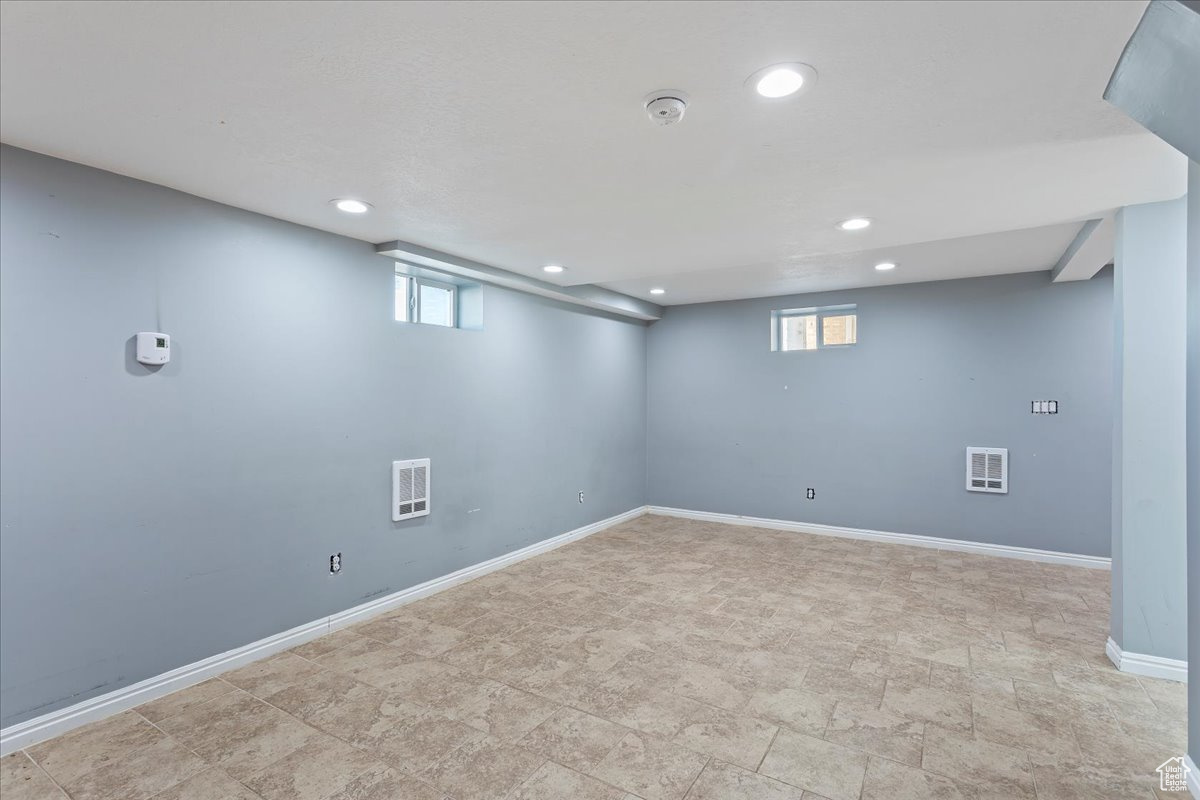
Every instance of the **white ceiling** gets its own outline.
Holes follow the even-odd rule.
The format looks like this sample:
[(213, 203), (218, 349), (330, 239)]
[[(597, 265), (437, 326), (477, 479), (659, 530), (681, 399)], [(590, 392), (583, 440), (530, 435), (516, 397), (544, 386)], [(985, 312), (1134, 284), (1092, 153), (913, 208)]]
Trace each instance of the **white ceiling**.
[[(1186, 160), (1100, 99), (1105, 83), (1146, 2), (1032, 2), (242, 3), (6, 2), (0, 5), (0, 136), (5, 142), (133, 176), (252, 210), (373, 242), (400, 239), (541, 278), (543, 263), (567, 264), (560, 283), (598, 283), (641, 296), (652, 285), (666, 286), (668, 303), (1043, 269), (1052, 266), (1083, 220), (1125, 204), (1179, 197), (1185, 190)], [(814, 89), (790, 100), (764, 101), (742, 84), (752, 71), (782, 60), (811, 62), (821, 75)], [(684, 89), (692, 100), (683, 123), (652, 127), (640, 108), (647, 91)], [(339, 214), (327, 202), (343, 195), (366, 198), (376, 209), (361, 219)], [(877, 224), (853, 235), (833, 228), (838, 219), (869, 215)], [(900, 262), (900, 268), (883, 276), (867, 267), (878, 257)]]
[[(649, 288), (670, 286), (670, 301), (675, 304), (821, 291), (1051, 269), (1082, 227), (1081, 223), (1069, 222), (1049, 226), (935, 241), (891, 246), (873, 250), (820, 254), (744, 266), (733, 270), (722, 268), (685, 272), (673, 275), (618, 280), (608, 284), (613, 289), (633, 296), (648, 297)], [(877, 272), (873, 265), (885, 261), (898, 264), (896, 270)]]

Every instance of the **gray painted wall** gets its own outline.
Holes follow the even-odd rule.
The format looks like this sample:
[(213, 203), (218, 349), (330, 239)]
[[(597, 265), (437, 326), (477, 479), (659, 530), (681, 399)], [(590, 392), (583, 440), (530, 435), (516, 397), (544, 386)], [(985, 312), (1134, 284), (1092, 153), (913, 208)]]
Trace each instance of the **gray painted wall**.
[[(645, 327), (582, 312), (539, 299), (488, 287), (483, 332), (438, 329), (392, 322), (392, 263), (363, 244), (74, 164), (4, 147), (0, 193), (0, 438), (4, 442), (0, 467), (0, 721), (5, 726), (246, 643), (645, 503)], [(389, 517), (391, 460), (432, 457), (432, 516), (396, 524)], [(156, 373), (133, 361), (126, 341), (138, 331), (162, 329), (173, 336), (174, 360)], [(327, 575), (328, 555), (343, 552), (344, 573)]]
[[(776, 298), (670, 307), (649, 332), (649, 501), (655, 505), (927, 535), (1104, 556), (1110, 549), (1112, 280), (1107, 272), (1092, 281), (1052, 285), (1046, 272)], [(772, 309), (858, 303), (860, 343), (855, 348), (785, 353), (769, 352), (769, 314)], [(1010, 449), (1010, 494), (972, 494), (964, 489), (965, 446), (1004, 446)], [(1058, 416), (1032, 416), (1029, 403), (1036, 399), (1060, 400)], [(805, 487), (816, 489), (816, 500), (805, 500)]]
[[(1187, 409), (1186, 414), (1187, 436), (1187, 472), (1188, 476), (1187, 525), (1188, 663), (1200, 667), (1200, 164), (1194, 161), (1189, 164), (1189, 185), (1187, 212)], [(1188, 750), (1193, 762), (1200, 761), (1200, 678), (1193, 674), (1189, 665), (1188, 710), (1189, 729)]]
[(1186, 199), (1122, 208), (1116, 217), (1114, 312), (1113, 493), (1112, 523), (1113, 553), (1111, 635), (1124, 651), (1182, 660), (1187, 658), (1186, 521), (1187, 506), (1185, 426), (1186, 372)]

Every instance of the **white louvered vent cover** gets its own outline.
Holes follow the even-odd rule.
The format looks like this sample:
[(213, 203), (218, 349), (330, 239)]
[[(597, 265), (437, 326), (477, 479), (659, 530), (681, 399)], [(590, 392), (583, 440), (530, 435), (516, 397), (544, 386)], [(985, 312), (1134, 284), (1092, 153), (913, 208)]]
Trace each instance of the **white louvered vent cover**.
[(392, 471), (393, 493), (393, 522), (429, 514), (430, 480), (430, 458), (401, 461), (394, 461)]
[(966, 488), (970, 491), (996, 493), (1008, 493), (1008, 449), (1002, 448), (966, 447)]

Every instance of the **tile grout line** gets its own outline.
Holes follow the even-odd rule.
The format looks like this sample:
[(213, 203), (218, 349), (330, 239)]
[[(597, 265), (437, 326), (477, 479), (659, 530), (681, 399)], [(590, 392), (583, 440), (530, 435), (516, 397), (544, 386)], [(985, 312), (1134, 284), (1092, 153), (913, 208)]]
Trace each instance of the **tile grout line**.
[(761, 768), (767, 757), (774, 745), (780, 731), (784, 727), (781, 725), (776, 725), (776, 730), (762, 756), (759, 760), (759, 762), (754, 771), (757, 774), (761, 774)]
[[(356, 747), (351, 743), (333, 734), (316, 727), (310, 723), (287, 711), (272, 704), (264, 698), (260, 697), (252, 692), (227, 681), (222, 681), (233, 687), (233, 691), (240, 691), (257, 701), (281, 713), (298, 722), (316, 733), (330, 737), (362, 752), (361, 749)], [(217, 764), (211, 764), (197, 752), (189, 748), (175, 737), (152, 722), (146, 720), (147, 722), (167, 736), (195, 754), (199, 758), (211, 767), (221, 768), (224, 772), (224, 768)], [(252, 774), (257, 774), (274, 766), (292, 755), (304, 746), (303, 745), (287, 753), (275, 760), (255, 770)], [(257, 663), (264, 663), (273, 660), (279, 656), (291, 652), (289, 651), (284, 651), (274, 656)], [(230, 693), (226, 693), (226, 695), (222, 695), (216, 698), (213, 698), (198, 705), (198, 707), (211, 703), (225, 696)], [(368, 686), (352, 676), (346, 675), (343, 673), (339, 673), (361, 685)], [(229, 776), (240, 784), (245, 785), (242, 780)], [(324, 670), (331, 671), (324, 667), (320, 668)], [(296, 656), (304, 660), (308, 661), (302, 657)], [(364, 772), (358, 775), (365, 774), (365, 769)], [(145, 717), (139, 713), (139, 716)], [(136, 708), (132, 709), (136, 712)], [(163, 720), (170, 719), (170, 717)], [(248, 790), (253, 791), (247, 787)], [(357, 775), (353, 777), (359, 777)], [(381, 761), (380, 763), (385, 763)]]
[[(163, 789), (151, 796), (148, 800), (153, 800), (157, 797), (199, 774), (209, 769), (218, 769), (229, 778), (245, 788), (253, 794), (258, 795), (240, 780), (230, 775), (224, 768), (217, 764), (211, 763), (198, 752), (162, 728), (156, 723), (148, 719), (135, 707), (132, 711), (170, 740), (190, 752), (206, 765), (204, 769), (186, 777), (172, 786)], [(221, 682), (231, 687), (231, 691), (197, 704), (197, 707), (202, 707), (235, 691), (245, 691), (222, 680)], [(178, 715), (164, 718), (160, 722)], [(213, 680), (221, 680), (218, 676)]]
[[(617, 740), (605, 753), (602, 757), (596, 760), (594, 768), (598, 767), (610, 755), (618, 748), (621, 742), (631, 733), (636, 731), (628, 727), (599, 716), (591, 714), (583, 710), (571, 707), (575, 710), (595, 717), (611, 724), (620, 726), (625, 732)], [(641, 733), (639, 730), (635, 732)], [(619, 789), (622, 787), (615, 787)]]
[(26, 750), (22, 749), (20, 752), (43, 774), (48, 778), (51, 782), (67, 800), (70, 800), (70, 795), (62, 785)]
[[(501, 800), (511, 800), (518, 791), (523, 787), (548, 763), (552, 763), (550, 759), (542, 756), (542, 762), (525, 778), (521, 780), (507, 790)], [(442, 791), (439, 787), (435, 787), (438, 791)]]
[(712, 756), (706, 756), (706, 760), (704, 764), (693, 779), (682, 796), (683, 800), (687, 800), (688, 795), (690, 795), (692, 789), (708, 767), (712, 763), (714, 759)]

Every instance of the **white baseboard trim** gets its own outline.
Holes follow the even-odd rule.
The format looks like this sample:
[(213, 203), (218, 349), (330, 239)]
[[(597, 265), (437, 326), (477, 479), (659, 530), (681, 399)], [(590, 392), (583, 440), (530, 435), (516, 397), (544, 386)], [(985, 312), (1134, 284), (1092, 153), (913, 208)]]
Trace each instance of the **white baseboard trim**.
[(1190, 755), (1184, 753), (1184, 760), (1186, 780), (1187, 785), (1190, 794), (1194, 800), (1200, 800), (1200, 772)]
[(881, 531), (708, 512), (702, 512), (649, 505), (648, 513), (722, 523), (890, 543), (921, 547), (1100, 569), (1112, 569), (1110, 558), (993, 544), (982, 543), (920, 535)]
[(1109, 637), (1106, 644), (1106, 654), (1119, 671), (1145, 676), (1188, 683), (1188, 661), (1124, 651)]
[(363, 620), (572, 542), (647, 513), (644, 506), (625, 512), (389, 595), (130, 685), (0, 730), (0, 757), (185, 688), (227, 671), (294, 647)]

